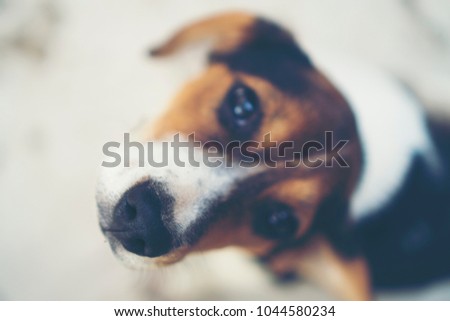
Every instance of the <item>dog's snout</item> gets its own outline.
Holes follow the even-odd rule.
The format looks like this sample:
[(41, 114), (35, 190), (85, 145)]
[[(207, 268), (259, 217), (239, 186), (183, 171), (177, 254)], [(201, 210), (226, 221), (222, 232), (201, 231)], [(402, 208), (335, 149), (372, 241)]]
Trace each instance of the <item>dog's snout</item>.
[(159, 193), (154, 186), (147, 181), (132, 188), (126, 192), (118, 203), (113, 214), (113, 221), (110, 227), (105, 232), (111, 233), (124, 248), (129, 251), (140, 256), (157, 257), (167, 253), (172, 248), (172, 239), (170, 234), (162, 219), (162, 202)]

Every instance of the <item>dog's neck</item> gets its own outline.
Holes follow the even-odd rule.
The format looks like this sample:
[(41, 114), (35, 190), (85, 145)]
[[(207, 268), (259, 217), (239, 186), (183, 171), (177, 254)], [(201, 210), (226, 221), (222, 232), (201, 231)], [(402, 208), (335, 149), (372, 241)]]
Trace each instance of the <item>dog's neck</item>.
[(427, 128), (425, 112), (409, 91), (397, 81), (385, 73), (352, 59), (350, 63), (344, 63), (342, 59), (334, 59), (334, 63), (326, 62), (321, 66), (326, 73), (348, 100), (354, 112), (363, 148), (363, 168), (362, 175), (351, 200), (351, 211), (354, 219), (359, 219), (382, 208), (401, 188), (408, 174), (415, 156), (422, 156), (432, 172), (437, 173), (440, 169), (440, 163), (433, 143)]

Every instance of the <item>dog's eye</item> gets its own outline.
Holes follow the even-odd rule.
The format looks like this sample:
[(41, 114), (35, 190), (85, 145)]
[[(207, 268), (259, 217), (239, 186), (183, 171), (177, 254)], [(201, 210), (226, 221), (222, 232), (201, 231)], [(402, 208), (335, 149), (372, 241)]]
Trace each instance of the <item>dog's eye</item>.
[(253, 92), (244, 87), (240, 86), (233, 90), (234, 91), (230, 98), (230, 104), (232, 107), (232, 111), (233, 115), (240, 124), (243, 124), (256, 113), (258, 108), (256, 98)]
[(275, 202), (260, 204), (255, 210), (253, 225), (253, 229), (256, 234), (265, 238), (279, 240), (292, 238), (298, 229), (299, 223), (292, 209), (288, 206), (284, 204)]
[(241, 83), (236, 83), (231, 87), (224, 100), (219, 110), (219, 120), (221, 124), (231, 132), (231, 134), (240, 136), (249, 135), (257, 128), (261, 120), (262, 115), (256, 93), (249, 87)]

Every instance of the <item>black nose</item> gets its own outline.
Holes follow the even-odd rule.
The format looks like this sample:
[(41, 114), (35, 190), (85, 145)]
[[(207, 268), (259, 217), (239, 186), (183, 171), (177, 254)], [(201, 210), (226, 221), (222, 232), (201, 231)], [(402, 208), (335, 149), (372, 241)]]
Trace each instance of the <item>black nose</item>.
[(140, 256), (157, 257), (169, 252), (172, 246), (172, 239), (168, 230), (165, 226), (162, 219), (163, 200), (161, 196), (162, 191), (147, 181), (132, 188), (125, 193), (115, 208), (113, 215), (113, 221), (110, 227), (105, 230), (113, 235), (123, 246), (127, 250)]

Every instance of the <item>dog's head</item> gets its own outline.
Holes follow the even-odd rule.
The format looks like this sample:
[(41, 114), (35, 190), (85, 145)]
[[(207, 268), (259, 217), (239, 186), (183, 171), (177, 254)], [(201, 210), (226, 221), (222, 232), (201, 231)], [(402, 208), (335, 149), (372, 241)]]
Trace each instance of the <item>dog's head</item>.
[[(105, 169), (100, 181), (97, 198), (99, 206), (101, 227), (116, 254), (128, 262), (149, 262), (164, 264), (176, 262), (189, 253), (230, 246), (237, 246), (266, 259), (279, 271), (293, 269), (312, 274), (320, 270), (318, 278), (326, 278), (325, 271), (330, 266), (351, 278), (360, 267), (354, 269), (354, 260), (345, 259), (340, 248), (344, 248), (348, 201), (360, 174), (361, 152), (354, 116), (346, 101), (325, 76), (318, 71), (304, 51), (298, 46), (290, 33), (272, 22), (243, 13), (227, 13), (198, 22), (184, 28), (161, 46), (151, 52), (154, 57), (168, 55), (188, 43), (210, 38), (214, 43), (206, 70), (196, 79), (186, 85), (159, 119), (144, 127), (139, 137), (142, 142), (151, 142), (151, 155), (168, 154), (167, 166), (151, 166), (132, 155), (130, 165)], [(223, 155), (223, 162), (204, 163), (205, 154)], [(180, 148), (175, 156), (169, 151), (178, 140), (190, 148)], [(334, 156), (340, 141), (339, 160)], [(191, 133), (202, 147), (195, 146)]]

